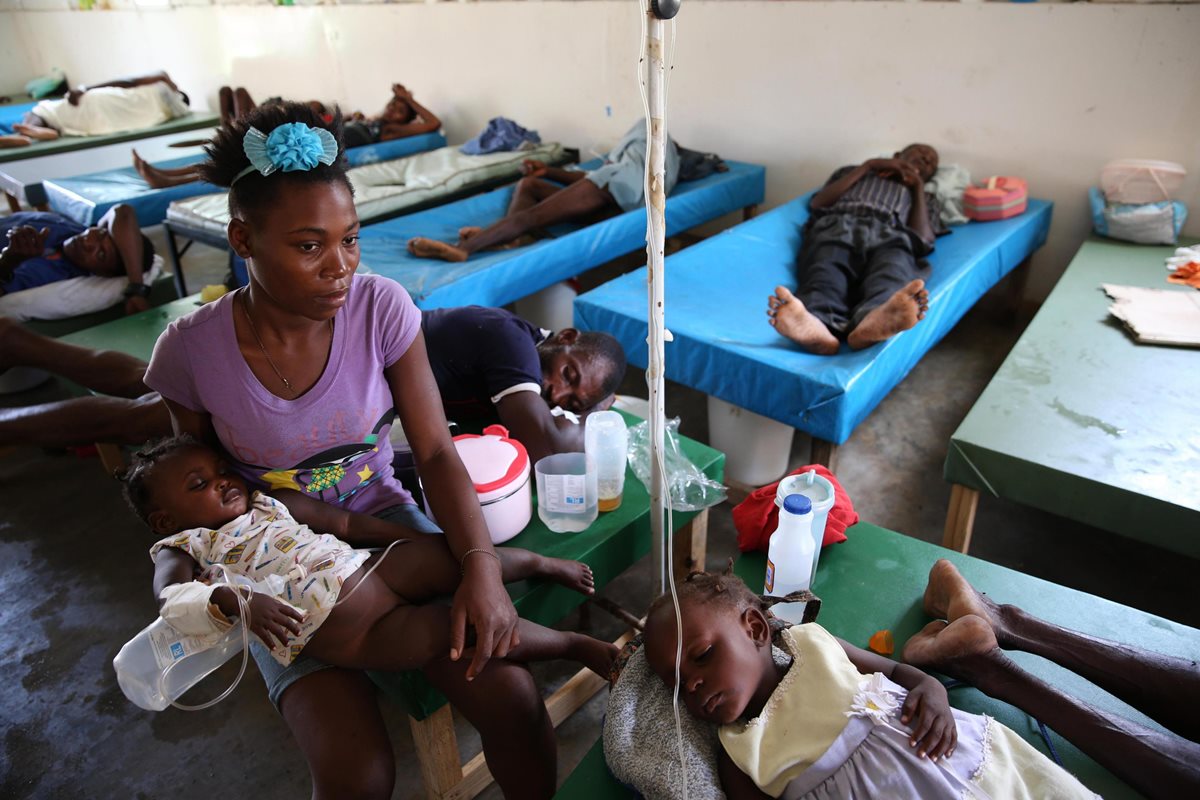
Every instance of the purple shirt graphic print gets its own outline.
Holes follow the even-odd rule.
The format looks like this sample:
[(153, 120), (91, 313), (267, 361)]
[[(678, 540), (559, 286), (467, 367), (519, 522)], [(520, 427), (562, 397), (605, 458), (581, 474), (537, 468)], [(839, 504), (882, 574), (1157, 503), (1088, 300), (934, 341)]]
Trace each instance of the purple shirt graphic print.
[(159, 339), (146, 376), (146, 384), (169, 399), (193, 411), (209, 414), (221, 443), (234, 462), (233, 466), (257, 489), (293, 489), (349, 510), (368, 514), (413, 500), (394, 477), (388, 433), (395, 415), (393, 397), (383, 372), (404, 354), (420, 329), (420, 313), (399, 283), (378, 276), (357, 275), (346, 302), (335, 318), (333, 341), (324, 373), (310, 390), (296, 400), (281, 399), (267, 390), (253, 374), (239, 351), (233, 324), (234, 293), (230, 294), (173, 323)]

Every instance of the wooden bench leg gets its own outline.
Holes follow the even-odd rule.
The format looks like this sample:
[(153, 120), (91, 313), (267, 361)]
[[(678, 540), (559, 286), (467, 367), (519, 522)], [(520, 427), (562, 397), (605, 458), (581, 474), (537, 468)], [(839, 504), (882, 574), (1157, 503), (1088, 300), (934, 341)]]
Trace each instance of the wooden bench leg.
[(113, 476), (118, 470), (122, 469), (126, 466), (123, 452), (121, 446), (110, 443), (95, 443), (95, 447), (98, 455), (101, 461), (102, 467), (109, 476)]
[(410, 726), (415, 749), (427, 797), (431, 800), (441, 800), (447, 797), (449, 792), (463, 780), (463, 770), (460, 764), (457, 742), (450, 704), (445, 704), (430, 716), (420, 721), (410, 718)]
[(759, 206), (756, 204), (751, 204), (743, 209), (743, 220), (748, 220), (753, 218), (757, 215)]
[(953, 484), (946, 521), (942, 546), (964, 553), (968, 553), (979, 496), (979, 491), (957, 484)]
[(704, 509), (674, 535), (674, 573), (677, 581), (683, 578), (693, 571), (705, 569), (708, 517), (708, 509)]
[(838, 450), (838, 445), (831, 442), (813, 437), (811, 442), (810, 451), (810, 459), (812, 463), (823, 466), (831, 472), (836, 472), (836, 462)]
[(20, 203), (15, 195), (10, 192), (5, 192), (5, 195), (9, 208), (12, 213), (16, 213), (22, 211)]

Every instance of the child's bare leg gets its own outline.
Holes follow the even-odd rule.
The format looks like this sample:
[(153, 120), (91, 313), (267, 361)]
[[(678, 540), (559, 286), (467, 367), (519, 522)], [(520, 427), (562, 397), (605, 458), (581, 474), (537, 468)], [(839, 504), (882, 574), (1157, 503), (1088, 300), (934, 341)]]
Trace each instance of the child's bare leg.
[(547, 557), (531, 551), (518, 548), (504, 547), (497, 547), (496, 552), (500, 559), (503, 579), (506, 583), (534, 578), (538, 578), (550, 581), (586, 595), (594, 594), (595, 590), (594, 576), (590, 567), (582, 562)]
[[(372, 574), (362, 586), (334, 609), (305, 648), (305, 652), (325, 662), (345, 667), (380, 670), (399, 670), (421, 668), (450, 653), (451, 608), (440, 605), (396, 605), (403, 602)], [(616, 654), (616, 646), (578, 633), (553, 630), (525, 620), (518, 620), (519, 644), (507, 653), (509, 659), (521, 662), (565, 659), (578, 662), (604, 676)]]
[(62, 376), (91, 390), (106, 394), (130, 398), (140, 397), (149, 391), (143, 381), (147, 364), (141, 360), (117, 351), (89, 349), (38, 334), (10, 319), (0, 317), (0, 373), (11, 366), (25, 366), (39, 368)]
[(1200, 723), (1195, 713), (1200, 707), (1200, 665), (1194, 660), (1172, 657), (1093, 637), (1046, 622), (1012, 605), (1000, 605), (974, 588), (948, 560), (941, 559), (932, 567), (924, 599), (925, 610), (932, 615), (952, 621), (967, 615), (976, 615), (989, 623), (1001, 648), (1029, 652), (1051, 660), (1100, 686), (1187, 739), (1200, 742)]
[(31, 145), (33, 141), (30, 137), (17, 134), (10, 134), (8, 135), (0, 135), (0, 148), (11, 148), (26, 147)]
[[(374, 573), (396, 594), (410, 603), (418, 603), (451, 593), (458, 587), (461, 577), (460, 565), (450, 550), (444, 536), (423, 534), (395, 546)], [(495, 551), (500, 559), (503, 581), (507, 583), (527, 579), (545, 579), (586, 595), (595, 594), (594, 574), (589, 566), (581, 562), (552, 558), (519, 548), (497, 547)], [(472, 554), (469, 558), (491, 558), (483, 554)], [(366, 565), (373, 565), (378, 556), (374, 556)]]
[(968, 613), (951, 623), (932, 622), (904, 645), (903, 660), (920, 667), (932, 669), (970, 683), (993, 698), (1008, 702), (1049, 725), (1096, 761), (1148, 797), (1194, 797), (1200, 789), (1200, 746), (1172, 734), (1159, 732), (1088, 705), (1052, 687), (1021, 669), (1002, 652), (987, 619)]

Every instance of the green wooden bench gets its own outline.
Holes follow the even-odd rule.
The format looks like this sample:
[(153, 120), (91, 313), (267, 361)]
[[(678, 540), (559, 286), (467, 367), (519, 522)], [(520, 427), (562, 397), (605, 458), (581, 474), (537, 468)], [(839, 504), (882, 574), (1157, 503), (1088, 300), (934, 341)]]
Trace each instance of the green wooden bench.
[[(492, 782), (482, 753), (461, 764), (450, 708), (444, 696), (432, 688), (419, 672), (372, 674), (381, 691), (407, 711), (428, 798), (470, 798)], [(601, 515), (585, 532), (560, 534), (549, 531), (535, 514), (525, 530), (506, 544), (554, 557), (582, 561), (591, 566), (599, 589), (650, 552), (651, 542), (649, 496), (644, 486), (628, 471), (621, 507)], [(118, 350), (148, 361), (158, 336), (172, 321), (196, 309), (197, 297), (193, 296), (66, 336), (62, 340), (87, 347)], [(553, 625), (586, 600), (584, 596), (557, 585), (527, 581), (509, 585), (509, 592), (521, 617), (546, 625)], [(674, 560), (677, 573), (683, 574), (705, 563), (707, 511), (675, 514)], [(545, 701), (551, 718), (556, 726), (606, 685), (606, 681), (587, 670), (581, 670)], [(724, 454), (681, 436), (681, 449), (705, 474), (718, 481), (723, 477)], [(119, 447), (101, 446), (102, 458), (121, 459)], [(652, 598), (640, 598), (642, 607)], [(638, 419), (625, 415), (631, 425)]]
[[(1200, 658), (1200, 631), (1184, 625), (861, 522), (846, 532), (850, 540), (824, 550), (814, 590), (822, 600), (819, 622), (836, 635), (863, 647), (876, 630), (891, 629), (898, 647), (929, 621), (920, 607), (929, 568), (937, 558), (949, 558), (975, 586), (1001, 602), (1012, 601), (1039, 617), (1089, 634), (1187, 658)], [(1145, 716), (1080, 677), (1037, 656), (1013, 652), (1011, 657), (1026, 670), (1080, 699), (1152, 727), (1162, 729)], [(597, 742), (555, 796), (567, 800), (632, 797), (633, 793), (616, 781), (605, 765), (601, 743)], [(951, 704), (971, 712), (988, 714), (1013, 729), (1041, 751), (1048, 754), (1035, 720), (1018, 709), (990, 698), (970, 687), (951, 689)], [(1140, 795), (1056, 734), (1050, 733), (1064, 766), (1091, 789), (1108, 798), (1136, 798)], [(758, 553), (741, 556), (735, 571), (753, 588), (762, 584), (766, 558)]]

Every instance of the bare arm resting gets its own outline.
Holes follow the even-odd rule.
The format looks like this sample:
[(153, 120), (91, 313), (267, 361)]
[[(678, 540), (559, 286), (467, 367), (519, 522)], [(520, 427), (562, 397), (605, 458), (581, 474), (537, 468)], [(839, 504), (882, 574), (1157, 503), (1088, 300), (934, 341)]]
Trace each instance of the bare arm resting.
[(292, 489), (276, 490), (270, 494), (284, 504), (295, 519), (319, 533), (328, 533), (356, 547), (385, 546), (399, 539), (415, 538), (423, 534), (402, 525), (359, 513), (346, 511)]

